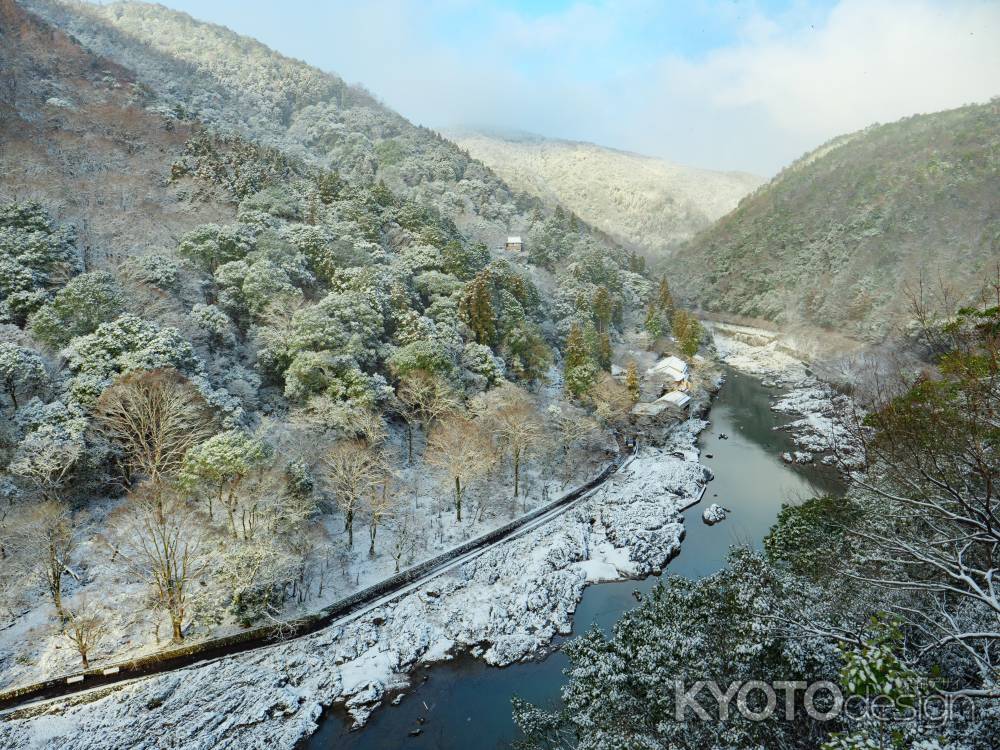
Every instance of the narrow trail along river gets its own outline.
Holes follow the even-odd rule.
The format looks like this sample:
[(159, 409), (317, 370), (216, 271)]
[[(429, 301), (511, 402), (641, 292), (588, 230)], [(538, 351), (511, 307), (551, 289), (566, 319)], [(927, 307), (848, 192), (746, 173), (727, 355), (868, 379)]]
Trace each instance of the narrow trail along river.
[[(788, 420), (769, 409), (769, 400), (777, 391), (765, 389), (755, 378), (729, 369), (726, 382), (711, 408), (711, 426), (700, 435), (702, 460), (715, 474), (702, 502), (685, 513), (686, 534), (680, 554), (669, 564), (666, 573), (698, 578), (722, 568), (730, 545), (743, 543), (759, 546), (783, 503), (841, 489), (833, 473), (818, 467), (788, 466), (781, 461), (780, 453), (794, 448), (787, 434), (773, 429)], [(538, 704), (553, 705), (558, 702), (568, 660), (558, 649), (543, 660), (517, 664), (499, 670), (467, 655), (414, 674), (414, 686), (397, 706), (385, 706), (375, 711), (365, 728), (350, 733), (346, 714), (334, 708), (325, 715), (317, 732), (302, 744), (308, 750), (385, 750), (396, 747), (418, 750), (457, 750), (505, 748), (519, 735), (510, 715), (512, 694)], [(632, 592), (649, 590), (657, 584), (657, 576), (645, 579), (588, 586), (574, 616), (574, 635), (596, 626), (608, 632), (624, 612), (638, 605)], [(701, 521), (701, 511), (713, 501), (733, 511), (727, 520), (711, 528)], [(419, 737), (408, 736), (417, 726), (423, 728)]]

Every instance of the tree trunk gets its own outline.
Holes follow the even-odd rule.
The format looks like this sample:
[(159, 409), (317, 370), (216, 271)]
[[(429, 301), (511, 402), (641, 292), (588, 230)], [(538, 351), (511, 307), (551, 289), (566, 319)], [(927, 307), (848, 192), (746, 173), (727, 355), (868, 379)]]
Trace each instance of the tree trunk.
[(171, 615), (172, 629), (172, 642), (179, 643), (183, 641), (182, 625), (180, 618), (173, 615)]
[(52, 582), (50, 588), (55, 608), (61, 619), (65, 619), (61, 598), (61, 577), (56, 577)]
[(89, 663), (87, 651), (82, 649), (80, 653), (82, 662), (82, 668), (86, 671), (89, 667)]
[(413, 431), (411, 423), (407, 421), (407, 430), (408, 452), (408, 464), (412, 464), (413, 460)]
[(514, 483), (514, 495), (515, 499), (519, 497), (519, 479), (520, 457), (520, 450), (515, 449), (513, 453)]
[(459, 523), (461, 520), (461, 508), (462, 494), (460, 477), (456, 475), (455, 480), (456, 515), (456, 519)]
[(61, 592), (62, 567), (58, 561), (58, 557), (54, 548), (50, 543), (49, 552), (49, 560), (48, 583), (55, 608), (61, 620), (65, 621), (66, 618), (62, 603)]
[(347, 511), (345, 518), (345, 527), (348, 533), (349, 543), (349, 548), (353, 548), (353, 511)]

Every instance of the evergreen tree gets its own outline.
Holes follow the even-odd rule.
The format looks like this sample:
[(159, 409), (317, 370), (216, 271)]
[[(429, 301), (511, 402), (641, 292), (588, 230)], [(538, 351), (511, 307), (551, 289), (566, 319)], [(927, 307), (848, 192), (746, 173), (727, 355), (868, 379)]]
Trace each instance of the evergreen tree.
[(566, 342), (564, 362), (564, 377), (566, 389), (577, 398), (584, 396), (592, 387), (595, 381), (598, 370), (591, 355), (591, 348), (587, 342), (584, 332), (578, 325), (574, 325), (571, 329)]
[(464, 320), (473, 332), (477, 342), (483, 344), (492, 346), (495, 342), (497, 333), (496, 326), (496, 317), (493, 306), (491, 285), (488, 271), (477, 275), (467, 286), (462, 298), (460, 310)]
[(667, 279), (664, 275), (660, 280), (657, 292), (657, 304), (660, 310), (666, 315), (668, 319), (672, 318), (674, 311), (674, 303)]
[(597, 289), (593, 299), (593, 315), (598, 331), (605, 332), (612, 320), (613, 314), (613, 305), (611, 297), (606, 287), (602, 286)]
[(610, 337), (606, 332), (598, 333), (596, 354), (597, 362), (600, 368), (606, 371), (610, 371), (612, 356), (612, 349)]
[(674, 335), (678, 342), (682, 353), (686, 356), (690, 357), (697, 353), (702, 335), (702, 328), (695, 317), (683, 310), (678, 310), (674, 313), (672, 326)]
[(663, 331), (661, 318), (659, 312), (654, 304), (649, 305), (644, 323), (645, 330), (655, 339), (659, 337)]

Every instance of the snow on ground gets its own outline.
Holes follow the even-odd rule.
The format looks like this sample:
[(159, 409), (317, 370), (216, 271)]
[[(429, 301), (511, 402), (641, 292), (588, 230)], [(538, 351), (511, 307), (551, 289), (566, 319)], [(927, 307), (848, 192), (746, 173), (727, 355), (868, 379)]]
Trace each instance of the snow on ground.
[(407, 673), (418, 664), (449, 658), (449, 652), (463, 648), (497, 666), (533, 657), (558, 635), (570, 633), (572, 615), (588, 582), (637, 576), (660, 570), (679, 550), (684, 527), (678, 511), (698, 497), (712, 473), (697, 462), (693, 439), (705, 423), (693, 420), (678, 427), (666, 448), (643, 448), (634, 461), (585, 500), (544, 526), (496, 547), (387, 606), (372, 611), (358, 619), (297, 640), (131, 683), (88, 703), (80, 696), (51, 703), (41, 715), (0, 723), (0, 747), (87, 749), (182, 747), (188, 749), (268, 747), (289, 749), (314, 730), (324, 706), (341, 701), (360, 724), (388, 695), (407, 685)]
[[(465, 519), (459, 524), (450, 509), (451, 493), (418, 461), (399, 470), (398, 477), (405, 496), (399, 512), (409, 517), (411, 547), (400, 561), (402, 566), (412, 565), (491, 530), (561, 495), (568, 487), (583, 483), (605, 465), (607, 452), (616, 448), (606, 435), (600, 443), (596, 439), (557, 470), (547, 461), (536, 461), (522, 469), (520, 500), (511, 500), (510, 475), (503, 466), (490, 481), (477, 483), (467, 493)], [(106, 525), (105, 517), (124, 501), (107, 498), (91, 502), (73, 567), (82, 583), (69, 576), (64, 576), (64, 595), (67, 602), (79, 593), (94, 601), (114, 602), (109, 630), (91, 658), (96, 667), (155, 652), (168, 645), (169, 627), (160, 611), (148, 607), (148, 587), (119, 566), (98, 532)], [(61, 635), (60, 622), (39, 580), (31, 582), (35, 590), (25, 593), (26, 605), (11, 616), (0, 612), (0, 687), (7, 688), (77, 671), (80, 660), (71, 644)], [(285, 604), (284, 619), (313, 612), (395, 573), (395, 561), (390, 553), (399, 539), (392, 524), (384, 524), (378, 533), (378, 555), (369, 557), (364, 522), (357, 521), (355, 547), (348, 548), (340, 514), (324, 514), (319, 521), (325, 525), (331, 545), (324, 561), (315, 563), (307, 598), (300, 604), (292, 598)], [(189, 642), (232, 634), (243, 629), (231, 614), (222, 612), (222, 622), (197, 622), (185, 634)], [(397, 430), (390, 436), (400, 454), (406, 453), (402, 430)], [(415, 444), (418, 457), (424, 443), (418, 435)], [(556, 396), (547, 394), (543, 403)]]

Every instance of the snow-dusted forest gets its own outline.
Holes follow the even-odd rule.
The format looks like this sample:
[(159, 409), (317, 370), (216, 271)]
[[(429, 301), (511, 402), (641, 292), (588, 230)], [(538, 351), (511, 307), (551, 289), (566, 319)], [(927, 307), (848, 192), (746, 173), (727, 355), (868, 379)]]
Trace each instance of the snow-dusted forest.
[[(501, 668), (561, 651), (569, 665), (552, 700), (502, 697), (500, 711), (521, 748), (993, 748), (998, 711), (997, 478), (1000, 316), (996, 216), (988, 209), (998, 181), (996, 101), (838, 137), (736, 203), (751, 180), (739, 177), (722, 196), (685, 170), (690, 205), (661, 195), (660, 170), (629, 173), (642, 156), (614, 157), (616, 180), (635, 183), (601, 206), (611, 237), (576, 214), (602, 176), (560, 166), (580, 203), (568, 205), (535, 174), (517, 189), (435, 130), (413, 124), (363, 88), (225, 29), (154, 4), (0, 0), (0, 747), (297, 747), (325, 720), (355, 728), (407, 698), (416, 671), (443, 660), (470, 658)], [(573, 619), (589, 585), (655, 576), (659, 581), (610, 609), (620, 621), (604, 631)], [(823, 717), (759, 720), (781, 703), (772, 686), (824, 685)], [(898, 260), (928, 252), (927, 238), (951, 238), (942, 259), (962, 259), (962, 274), (892, 276)], [(690, 578), (668, 575), (695, 522), (719, 560)], [(685, 715), (675, 684), (721, 685), (719, 722)], [(811, 496), (774, 498), (763, 510), (738, 504), (752, 483), (793, 477)], [(714, 432), (712, 406), (719, 392), (747, 395), (747, 421)], [(729, 498), (713, 492), (714, 470), (728, 471)], [(736, 373), (754, 389), (725, 391)], [(421, 715), (409, 737), (429, 742)], [(655, 233), (685, 217), (669, 242)], [(646, 258), (650, 246), (678, 255)]]

